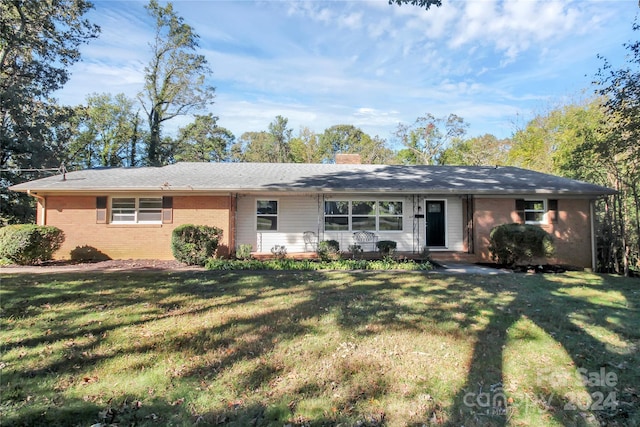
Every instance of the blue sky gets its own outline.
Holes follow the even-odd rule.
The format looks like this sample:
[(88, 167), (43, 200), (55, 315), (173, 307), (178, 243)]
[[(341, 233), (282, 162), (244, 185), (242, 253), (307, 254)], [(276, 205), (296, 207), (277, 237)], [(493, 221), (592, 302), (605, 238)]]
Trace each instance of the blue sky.
[[(545, 1), (443, 0), (443, 7), (426, 10), (417, 7), (388, 5), (386, 0), (362, 1), (174, 1), (174, 9), (199, 33), (201, 49), (214, 72), (209, 83), (216, 87), (216, 101), (208, 111), (219, 117), (219, 125), (230, 129), (238, 138), (243, 132), (265, 130), (277, 114), (287, 118), (295, 136), (303, 125), (318, 133), (335, 124), (352, 124), (392, 142), (397, 123), (409, 123), (428, 112), (438, 117), (456, 113), (469, 123), (468, 137), (488, 133), (507, 138), (534, 116), (560, 104), (574, 101), (594, 93), (590, 83), (601, 64), (598, 53), (615, 65), (622, 65), (627, 52), (622, 45), (638, 36), (631, 29), (634, 18), (640, 11), (637, 0), (613, 1)], [(72, 67), (72, 76), (65, 88), (55, 94), (61, 103), (72, 105), (83, 103), (89, 93), (124, 93), (133, 99), (142, 88), (144, 67), (149, 62), (153, 23), (144, 10), (145, 1), (97, 1), (87, 18), (103, 28), (99, 38), (82, 47), (83, 60)], [(189, 122), (189, 118), (177, 118), (166, 127), (168, 133)]]

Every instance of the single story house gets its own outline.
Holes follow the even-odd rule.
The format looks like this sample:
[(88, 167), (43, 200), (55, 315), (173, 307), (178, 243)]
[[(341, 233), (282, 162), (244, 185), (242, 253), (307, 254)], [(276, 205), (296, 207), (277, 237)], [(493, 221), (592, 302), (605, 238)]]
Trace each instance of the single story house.
[(229, 255), (241, 244), (251, 244), (254, 252), (268, 254), (275, 245), (285, 246), (289, 254), (312, 252), (317, 241), (334, 239), (344, 252), (354, 242), (354, 232), (367, 231), (378, 240), (394, 240), (400, 252), (419, 253), (426, 247), (433, 253), (460, 254), (477, 261), (490, 261), (489, 234), (492, 228), (503, 223), (522, 222), (538, 225), (556, 237), (556, 262), (587, 268), (594, 266), (594, 200), (615, 191), (605, 187), (514, 167), (359, 165), (357, 155), (342, 155), (332, 164), (206, 163), (178, 163), (161, 167), (121, 168), (99, 168), (70, 172), (12, 186), (10, 190), (28, 193), (37, 200), (37, 224), (56, 226), (64, 231), (66, 239), (55, 258), (68, 259), (73, 248), (88, 245), (115, 259), (173, 259), (170, 244), (172, 229), (186, 223), (216, 226), (224, 231), (218, 254)]

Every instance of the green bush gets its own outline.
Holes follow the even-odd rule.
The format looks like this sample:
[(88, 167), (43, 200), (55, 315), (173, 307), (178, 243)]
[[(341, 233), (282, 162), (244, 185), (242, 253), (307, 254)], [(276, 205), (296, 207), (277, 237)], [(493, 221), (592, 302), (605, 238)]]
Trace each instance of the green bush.
[(236, 254), (236, 258), (242, 260), (248, 260), (252, 258), (251, 251), (252, 253), (253, 248), (251, 244), (241, 244), (237, 247)]
[(222, 230), (216, 227), (200, 225), (185, 224), (179, 226), (173, 230), (171, 243), (171, 247), (174, 257), (179, 261), (189, 265), (197, 265), (204, 266), (207, 261), (215, 254), (219, 241), (222, 236)]
[(79, 246), (70, 251), (70, 256), (72, 261), (89, 262), (104, 261), (112, 259), (107, 255), (100, 251), (96, 248), (88, 245), (83, 246)]
[(389, 240), (381, 240), (376, 243), (377, 248), (381, 254), (386, 255), (388, 255), (394, 252), (397, 246), (397, 242)]
[(0, 229), (0, 258), (4, 258), (21, 265), (33, 264), (52, 259), (53, 253), (59, 249), (64, 241), (64, 233), (58, 228), (51, 226), (40, 226), (31, 224), (8, 225)]
[(492, 259), (501, 264), (512, 266), (520, 265), (523, 261), (530, 262), (535, 257), (548, 257), (553, 255), (554, 251), (553, 237), (538, 226), (526, 224), (517, 224), (504, 224), (494, 227), (490, 234), (490, 242), (489, 249), (492, 255)]
[(339, 258), (339, 242), (335, 240), (325, 240), (318, 243), (317, 252), (319, 258), (324, 261), (335, 259)]

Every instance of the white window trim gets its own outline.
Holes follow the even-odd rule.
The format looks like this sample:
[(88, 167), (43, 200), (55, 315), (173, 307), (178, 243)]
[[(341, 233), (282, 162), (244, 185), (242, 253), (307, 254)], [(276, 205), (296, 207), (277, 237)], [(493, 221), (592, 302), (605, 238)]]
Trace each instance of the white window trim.
[[(162, 197), (148, 196), (120, 196), (116, 197), (110, 197), (109, 204), (109, 210), (110, 208), (109, 216), (111, 224), (162, 224)], [(134, 221), (113, 220), (113, 199), (130, 199), (133, 198), (135, 202), (134, 209)], [(140, 211), (149, 211), (156, 210), (156, 208), (140, 208), (139, 204), (141, 198), (156, 199), (160, 199), (160, 207), (158, 208), (160, 212), (160, 216), (158, 220), (148, 221), (142, 221), (138, 220), (139, 215)]]
[[(547, 214), (548, 210), (548, 206), (547, 199), (531, 198), (524, 199), (525, 202), (543, 202), (543, 210), (527, 209), (526, 208), (523, 210), (524, 220), (524, 224), (539, 225), (548, 224), (548, 218)], [(526, 218), (527, 212), (542, 213), (543, 215), (542, 221), (528, 221)]]
[[(259, 198), (255, 200), (255, 208), (254, 219), (255, 221), (254, 228), (256, 232), (263, 233), (275, 233), (279, 231), (280, 227), (280, 218), (281, 204), (279, 199), (275, 198)], [(264, 230), (258, 229), (258, 216), (271, 216), (276, 217), (276, 223), (277, 225), (275, 230)], [(277, 214), (258, 214), (257, 209), (258, 211), (258, 203), (262, 201), (263, 202), (277, 202)]]
[[(328, 233), (337, 232), (346, 232), (369, 231), (380, 233), (403, 233), (405, 226), (405, 209), (406, 205), (405, 200), (392, 198), (386, 199), (356, 198), (350, 199), (339, 198), (341, 199), (327, 199), (323, 202), (348, 202), (348, 214), (325, 214), (325, 207), (322, 208), (323, 216), (323, 230)], [(385, 217), (400, 218), (402, 227), (400, 230), (380, 230), (380, 211), (379, 206), (380, 202), (397, 202), (402, 204), (402, 215), (382, 215)], [(348, 221), (348, 229), (344, 230), (327, 230), (325, 226), (326, 226), (325, 218), (339, 217), (343, 217), (347, 215)], [(353, 222), (352, 220), (354, 216), (359, 217), (368, 217), (373, 216), (375, 219), (375, 230), (369, 230), (353, 229)], [(353, 215), (353, 202), (375, 202), (375, 213), (372, 215)]]

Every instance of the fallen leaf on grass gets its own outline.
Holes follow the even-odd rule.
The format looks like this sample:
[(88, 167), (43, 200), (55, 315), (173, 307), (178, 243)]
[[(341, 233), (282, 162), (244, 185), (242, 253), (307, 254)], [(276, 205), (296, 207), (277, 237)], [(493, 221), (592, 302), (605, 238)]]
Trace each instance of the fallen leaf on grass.
[(88, 384), (93, 383), (98, 381), (98, 376), (88, 377), (90, 376), (84, 376), (82, 379), (84, 384)]

